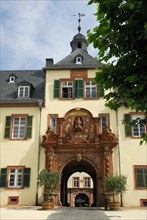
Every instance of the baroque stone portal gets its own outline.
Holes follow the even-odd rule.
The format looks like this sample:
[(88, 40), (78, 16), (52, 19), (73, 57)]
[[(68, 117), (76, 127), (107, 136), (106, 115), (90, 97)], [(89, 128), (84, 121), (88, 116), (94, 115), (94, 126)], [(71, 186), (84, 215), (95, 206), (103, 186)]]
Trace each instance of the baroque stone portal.
[(61, 187), (59, 191), (59, 195), (57, 205), (61, 202), (65, 206), (67, 199), (67, 191), (66, 189), (67, 181), (70, 170), (73, 170), (73, 172), (81, 171), (89, 173), (92, 177), (94, 182), (94, 203), (102, 207), (104, 199), (104, 188), (103, 177), (108, 174), (113, 172), (113, 161), (112, 159), (113, 149), (117, 144), (117, 138), (115, 134), (111, 132), (110, 128), (108, 126), (101, 134), (100, 129), (100, 121), (99, 117), (93, 117), (91, 113), (87, 110), (82, 108), (75, 108), (67, 112), (63, 118), (57, 118), (57, 135), (49, 128), (47, 129), (46, 133), (43, 137), (42, 145), (45, 149), (45, 166), (49, 171), (60, 170), (63, 172), (62, 178), (62, 182)]

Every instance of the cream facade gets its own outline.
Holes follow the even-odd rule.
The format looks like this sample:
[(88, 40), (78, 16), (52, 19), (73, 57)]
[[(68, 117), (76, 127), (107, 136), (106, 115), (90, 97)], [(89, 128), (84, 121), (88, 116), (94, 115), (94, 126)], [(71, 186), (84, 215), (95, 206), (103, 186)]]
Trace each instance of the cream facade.
[[(84, 35), (80, 34), (75, 35), (71, 43), (72, 51), (69, 55), (58, 63), (54, 65), (52, 59), (46, 59), (46, 66), (41, 73), (31, 71), (26, 76), (24, 72), (10, 71), (5, 73), (5, 78), (0, 77), (4, 82), (3, 86), (8, 87), (7, 91), (3, 91), (4, 97), (1, 101), (0, 116), (0, 125), (1, 159), (0, 165), (1, 169), (1, 205), (13, 204), (22, 205), (33, 205), (42, 203), (44, 189), (37, 184), (37, 177), (40, 170), (46, 168), (51, 171), (54, 170), (61, 170), (62, 174), (62, 179), (57, 198), (57, 205), (69, 205), (74, 206), (76, 195), (70, 203), (68, 188), (72, 188), (71, 184), (74, 177), (80, 171), (90, 177), (92, 182), (91, 186), (92, 192), (88, 194), (90, 201), (89, 205), (100, 206), (104, 206), (104, 190), (103, 177), (112, 172), (115, 174), (123, 174), (127, 176), (128, 190), (122, 197), (123, 206), (145, 206), (147, 202), (145, 193), (147, 188), (147, 165), (146, 156), (147, 146), (143, 145), (139, 146), (141, 132), (146, 132), (146, 126), (137, 125), (131, 128), (129, 135), (125, 131), (126, 127), (122, 122), (124, 115), (131, 117), (144, 117), (142, 113), (136, 113), (122, 107), (116, 112), (106, 108), (102, 93), (100, 94), (102, 88), (93, 82), (96, 72), (101, 70), (101, 64), (97, 64), (94, 58), (89, 55), (87, 51), (87, 44)], [(11, 84), (9, 80), (13, 73), (16, 78), (15, 84)], [(23, 82), (16, 82), (23, 75)], [(10, 91), (14, 88), (13, 95)], [(9, 116), (10, 123), (6, 120)], [(28, 93), (29, 87), (32, 92)], [(36, 74), (36, 78), (31, 78)], [(80, 174), (79, 178), (84, 178)], [(27, 136), (31, 131), (31, 135)]]

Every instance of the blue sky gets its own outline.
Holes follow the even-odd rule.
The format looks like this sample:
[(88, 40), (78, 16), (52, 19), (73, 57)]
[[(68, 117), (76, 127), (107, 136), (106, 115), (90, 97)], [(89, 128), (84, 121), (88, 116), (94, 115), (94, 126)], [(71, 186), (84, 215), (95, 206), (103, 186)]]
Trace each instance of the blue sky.
[[(85, 35), (87, 30), (92, 29), (97, 25), (96, 16), (93, 15), (96, 11), (96, 5), (94, 4), (89, 6), (87, 5), (88, 1), (86, 0), (0, 0), (1, 8), (0, 12), (1, 14), (1, 49), (0, 66), (1, 70), (19, 70), (24, 69), (28, 70), (35, 69), (40, 69), (44, 67), (46, 58), (53, 58), (55, 63), (62, 59), (71, 52), (70, 43), (74, 35), (78, 33), (77, 29), (78, 25), (78, 16), (73, 16), (74, 14), (78, 15), (78, 13), (83, 13), (86, 15), (82, 17), (81, 26), (82, 28), (81, 33)], [(95, 57), (97, 54), (97, 49), (94, 49), (92, 45), (89, 45), (88, 50), (89, 54)]]

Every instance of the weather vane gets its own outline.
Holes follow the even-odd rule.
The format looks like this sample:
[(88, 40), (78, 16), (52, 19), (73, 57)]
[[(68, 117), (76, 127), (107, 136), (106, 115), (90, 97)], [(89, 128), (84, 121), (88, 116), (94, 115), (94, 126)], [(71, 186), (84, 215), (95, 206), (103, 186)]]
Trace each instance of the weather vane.
[(72, 16), (78, 16), (78, 22), (79, 24), (78, 29), (78, 33), (80, 33), (81, 29), (80, 23), (81, 21), (81, 17), (85, 16), (85, 14), (78, 13), (78, 15), (73, 14), (75, 15)]

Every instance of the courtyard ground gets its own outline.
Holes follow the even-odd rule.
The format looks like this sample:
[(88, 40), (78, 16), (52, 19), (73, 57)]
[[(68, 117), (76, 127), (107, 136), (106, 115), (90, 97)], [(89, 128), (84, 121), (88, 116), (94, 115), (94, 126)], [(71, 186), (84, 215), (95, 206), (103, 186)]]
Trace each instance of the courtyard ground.
[(73, 208), (69, 207), (61, 207), (46, 211), (47, 210), (42, 210), (41, 207), (37, 206), (6, 206), (0, 208), (0, 219), (3, 220), (110, 220), (146, 220), (147, 218), (147, 208), (143, 207), (144, 208), (137, 207), (139, 208), (122, 208), (118, 211), (113, 211), (105, 210), (95, 207), (82, 208), (82, 207)]

